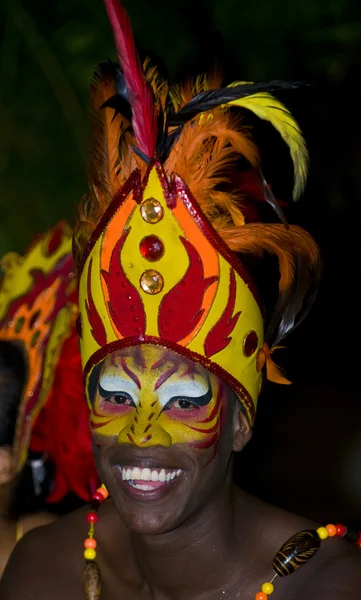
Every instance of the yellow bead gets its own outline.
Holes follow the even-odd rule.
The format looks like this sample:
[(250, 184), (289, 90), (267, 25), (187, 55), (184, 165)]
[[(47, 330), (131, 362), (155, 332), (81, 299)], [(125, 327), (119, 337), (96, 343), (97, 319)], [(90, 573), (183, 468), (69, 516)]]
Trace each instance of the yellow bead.
[(317, 530), (318, 535), (321, 540), (322, 540), (326, 539), (329, 535), (327, 529), (324, 527), (319, 527)]
[(274, 585), (270, 582), (265, 582), (262, 586), (262, 592), (268, 595), (272, 594), (274, 591)]
[(96, 553), (95, 549), (91, 548), (86, 548), (84, 552), (84, 558), (87, 560), (94, 560), (96, 557)]

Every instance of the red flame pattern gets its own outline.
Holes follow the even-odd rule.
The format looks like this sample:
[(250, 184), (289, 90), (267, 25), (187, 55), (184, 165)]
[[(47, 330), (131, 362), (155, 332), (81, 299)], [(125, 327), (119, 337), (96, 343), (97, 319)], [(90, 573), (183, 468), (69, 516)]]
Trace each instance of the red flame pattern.
[(204, 278), (204, 271), (201, 258), (195, 247), (186, 239), (180, 236), (180, 239), (187, 252), (189, 260), (189, 266), (184, 276), (164, 297), (160, 306), (158, 320), (158, 328), (160, 337), (176, 343), (188, 336), (197, 326), (205, 310), (201, 308), (205, 290), (219, 278), (215, 276)]
[(85, 301), (85, 305), (89, 322), (92, 328), (91, 332), (95, 340), (99, 346), (104, 346), (107, 342), (106, 332), (102, 321), (98, 313), (92, 297), (91, 288), (91, 280), (92, 258), (89, 263), (88, 271), (87, 276), (87, 289), (88, 301)]
[(146, 326), (146, 317), (143, 304), (140, 296), (137, 290), (130, 282), (126, 276), (120, 261), (120, 252), (130, 232), (130, 228), (124, 230), (120, 238), (114, 247), (110, 260), (109, 271), (102, 270), (101, 272), (106, 284), (109, 295), (108, 309), (113, 322), (122, 336), (125, 337), (144, 335)]
[(229, 297), (227, 305), (223, 313), (218, 321), (208, 333), (204, 343), (205, 356), (210, 357), (224, 349), (229, 344), (231, 340), (230, 336), (239, 318), (241, 311), (237, 312), (232, 318), (232, 314), (234, 310), (236, 293), (236, 282), (234, 272), (232, 268), (230, 268), (230, 274)]

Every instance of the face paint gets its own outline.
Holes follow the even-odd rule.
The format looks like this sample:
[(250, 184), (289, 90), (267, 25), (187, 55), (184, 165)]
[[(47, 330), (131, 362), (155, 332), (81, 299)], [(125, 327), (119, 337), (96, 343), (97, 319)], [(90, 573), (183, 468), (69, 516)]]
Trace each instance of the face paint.
[(161, 445), (167, 447), (177, 443), (186, 443), (196, 448), (205, 449), (213, 446), (216, 452), (226, 391), (222, 382), (199, 365), (172, 352), (155, 346), (146, 345), (141, 347), (121, 351), (105, 359), (99, 377), (97, 389), (92, 409), (91, 426), (93, 433), (103, 436), (116, 436), (119, 443), (130, 443), (142, 447)]

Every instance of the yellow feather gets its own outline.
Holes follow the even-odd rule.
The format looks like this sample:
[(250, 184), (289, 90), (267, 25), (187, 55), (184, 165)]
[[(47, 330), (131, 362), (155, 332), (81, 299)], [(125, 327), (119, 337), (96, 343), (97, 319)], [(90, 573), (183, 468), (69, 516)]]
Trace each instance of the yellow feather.
[(269, 93), (265, 92), (261, 92), (246, 97), (231, 101), (227, 105), (231, 105), (247, 109), (253, 112), (259, 118), (270, 122), (275, 128), (289, 147), (294, 167), (294, 182), (293, 197), (296, 201), (302, 193), (306, 182), (308, 170), (308, 154), (304, 138), (298, 124), (287, 108), (282, 103)]

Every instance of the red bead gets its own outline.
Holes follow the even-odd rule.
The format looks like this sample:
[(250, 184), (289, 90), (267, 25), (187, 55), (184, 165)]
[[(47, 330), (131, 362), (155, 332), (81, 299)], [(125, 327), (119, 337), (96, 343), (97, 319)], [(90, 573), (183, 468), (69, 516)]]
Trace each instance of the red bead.
[(94, 493), (92, 497), (92, 500), (95, 500), (99, 502), (99, 503), (103, 502), (105, 498), (104, 497), (102, 494), (97, 491), (97, 492)]
[(336, 524), (336, 534), (337, 536), (342, 537), (347, 533), (347, 529), (344, 525), (340, 524)]
[(164, 245), (162, 241), (155, 235), (150, 235), (142, 239), (140, 243), (140, 252), (144, 258), (150, 261), (157, 261), (163, 256), (164, 252)]
[(87, 521), (89, 524), (92, 523), (96, 523), (98, 520), (98, 515), (94, 512), (89, 512), (87, 515)]
[(255, 599), (256, 600), (268, 600), (268, 595), (263, 592), (260, 592), (256, 594)]
[(245, 339), (243, 343), (243, 350), (246, 357), (249, 357), (253, 355), (256, 350), (258, 346), (258, 337), (256, 332), (254, 331), (250, 331), (252, 332), (249, 332)]

